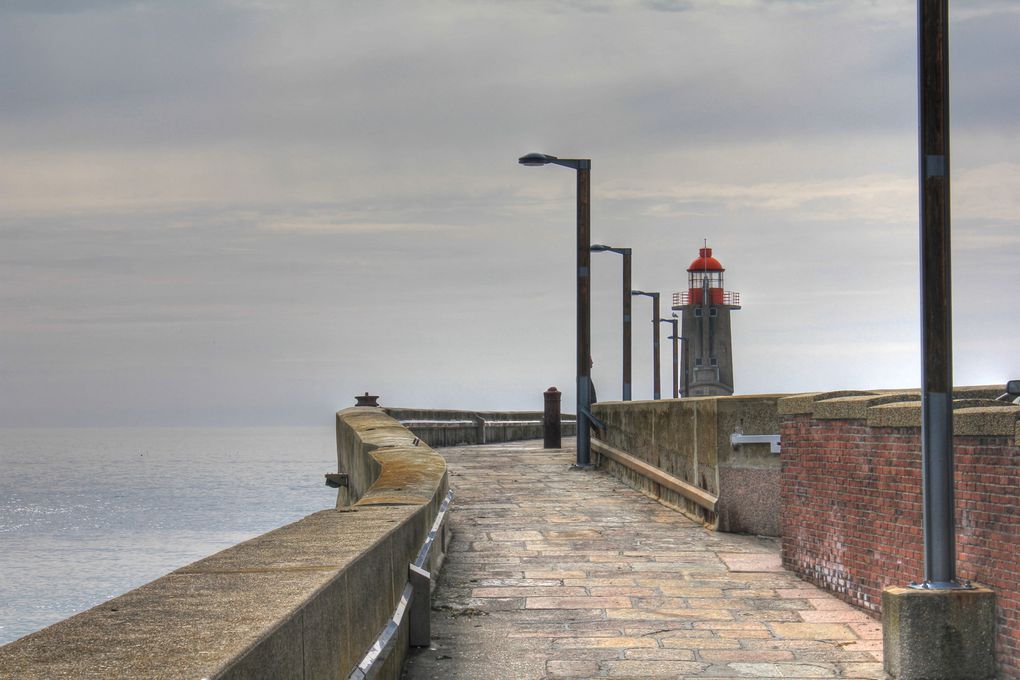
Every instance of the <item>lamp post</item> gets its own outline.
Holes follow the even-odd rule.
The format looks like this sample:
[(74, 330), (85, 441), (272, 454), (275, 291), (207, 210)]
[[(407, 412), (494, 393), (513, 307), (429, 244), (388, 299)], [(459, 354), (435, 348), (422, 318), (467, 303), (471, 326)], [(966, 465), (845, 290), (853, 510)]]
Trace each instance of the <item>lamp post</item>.
[(948, 0), (922, 0), (918, 2), (919, 162), (922, 368), (922, 467), (925, 588), (957, 589), (954, 504), (954, 465), (953, 456), (951, 274), (950, 261), (950, 159), (948, 17)]
[(661, 323), (672, 324), (672, 333), (669, 337), (672, 341), (672, 367), (673, 371), (672, 375), (673, 399), (679, 398), (679, 347), (678, 320), (674, 313), (673, 318), (667, 319), (660, 319)]
[(682, 397), (690, 397), (689, 376), (686, 357), (688, 337), (681, 336), (674, 332), (674, 336), (669, 339), (674, 339), (678, 341), (684, 343), (682, 360), (683, 368), (683, 388)]
[(562, 159), (546, 154), (530, 153), (519, 158), (519, 163), (526, 166), (539, 166), (553, 164), (575, 169), (577, 177), (577, 245), (576, 249), (577, 267), (577, 318), (576, 345), (577, 440), (576, 467), (590, 468), (591, 389), (590, 370), (590, 230), (590, 159)]
[(632, 400), (631, 387), (631, 368), (632, 364), (631, 357), (632, 340), (631, 325), (631, 258), (632, 252), (631, 248), (613, 247), (596, 243), (590, 247), (591, 252), (611, 252), (621, 254), (623, 258), (622, 281), (622, 327), (623, 338), (622, 345), (623, 349), (622, 368), (623, 373), (622, 384), (622, 400), (627, 401)]
[(661, 397), (660, 372), (660, 336), (659, 325), (660, 319), (659, 292), (648, 292), (637, 290), (632, 290), (631, 294), (635, 296), (647, 296), (653, 298), (653, 399), (658, 401)]

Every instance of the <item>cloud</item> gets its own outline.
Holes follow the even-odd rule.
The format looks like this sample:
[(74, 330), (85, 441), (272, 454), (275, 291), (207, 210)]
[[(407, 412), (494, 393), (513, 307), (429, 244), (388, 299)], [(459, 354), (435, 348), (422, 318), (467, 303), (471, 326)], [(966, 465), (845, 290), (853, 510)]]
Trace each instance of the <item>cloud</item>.
[(412, 223), (350, 222), (331, 222), (318, 219), (309, 220), (281, 219), (272, 219), (260, 224), (260, 228), (272, 231), (292, 233), (331, 233), (354, 234), (375, 234), (420, 232), (433, 233), (450, 231), (455, 228), (447, 224)]
[(769, 182), (752, 184), (684, 183), (652, 189), (608, 189), (605, 194), (611, 199), (639, 201), (649, 204), (646, 214), (670, 217), (699, 215), (733, 211), (759, 211), (780, 212), (791, 220), (805, 222), (839, 220), (900, 223), (916, 217), (916, 182), (913, 178), (890, 175), (870, 175), (836, 180), (809, 180), (793, 182)]
[[(564, 168), (522, 169), (515, 160), (528, 150), (592, 158), (592, 237), (635, 249), (635, 286), (666, 292), (684, 287), (686, 266), (705, 237), (728, 266), (727, 280), (746, 297), (736, 348), (740, 389), (797, 390), (823, 374), (833, 381), (917, 373), (909, 348), (917, 326), (915, 7), (912, 2), (716, 0), (470, 2), (120, 2), (74, 2), (14, 2), (0, 7), (0, 144), (0, 354), (17, 413), (45, 418), (69, 405), (96, 421), (131, 416), (183, 420), (163, 394), (220, 394), (235, 414), (250, 408), (316, 418), (365, 386), (382, 385), (388, 399), (431, 406), (524, 407), (550, 384), (572, 384), (575, 177)], [(1016, 337), (1019, 313), (984, 306), (979, 281), (1016, 289), (1020, 138), (1014, 77), (1020, 66), (1015, 3), (985, 0), (953, 8), (953, 187), (955, 267), (967, 303), (958, 310), (960, 347), (980, 346), (988, 325), (970, 314), (996, 315), (995, 333)], [(617, 377), (619, 261), (603, 257), (593, 264), (594, 342), (604, 381)], [(814, 357), (775, 373), (769, 359), (789, 350)], [(1015, 365), (999, 343), (981, 367)], [(636, 394), (650, 390), (646, 371), (636, 376)]]

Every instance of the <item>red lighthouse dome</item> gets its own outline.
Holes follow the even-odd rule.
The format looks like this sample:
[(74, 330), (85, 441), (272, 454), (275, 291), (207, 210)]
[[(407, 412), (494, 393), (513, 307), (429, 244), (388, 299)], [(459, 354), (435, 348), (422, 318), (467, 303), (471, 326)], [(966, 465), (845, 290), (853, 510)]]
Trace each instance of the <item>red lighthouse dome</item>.
[(707, 247), (699, 249), (699, 255), (686, 270), (691, 273), (699, 271), (717, 271), (721, 272), (725, 270), (719, 261), (712, 256), (712, 249)]
[(712, 256), (712, 249), (707, 247), (699, 248), (699, 257), (695, 259), (687, 270), (689, 279), (688, 300), (690, 304), (701, 304), (707, 301), (710, 304), (724, 304), (723, 276), (724, 268), (719, 261)]

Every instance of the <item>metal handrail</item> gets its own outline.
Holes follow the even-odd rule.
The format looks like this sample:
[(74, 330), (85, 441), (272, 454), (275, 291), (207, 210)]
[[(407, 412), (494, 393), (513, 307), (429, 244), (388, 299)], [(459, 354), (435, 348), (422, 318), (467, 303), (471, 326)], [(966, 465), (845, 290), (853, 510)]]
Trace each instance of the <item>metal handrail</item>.
[[(673, 307), (683, 306), (690, 304), (690, 298), (689, 291), (673, 292)], [(740, 292), (725, 290), (723, 293), (723, 304), (736, 306), (740, 306)], [(696, 291), (700, 294), (700, 289)]]
[(394, 648), (398, 631), (410, 609), (412, 629), (409, 636), (411, 646), (428, 646), (429, 642), (430, 583), (431, 575), (424, 567), (430, 550), (441, 529), (454, 493), (451, 489), (442, 502), (434, 522), (414, 561), (409, 564), (409, 579), (405, 585), (393, 614), (361, 661), (348, 677), (348, 680), (366, 680), (373, 677)]

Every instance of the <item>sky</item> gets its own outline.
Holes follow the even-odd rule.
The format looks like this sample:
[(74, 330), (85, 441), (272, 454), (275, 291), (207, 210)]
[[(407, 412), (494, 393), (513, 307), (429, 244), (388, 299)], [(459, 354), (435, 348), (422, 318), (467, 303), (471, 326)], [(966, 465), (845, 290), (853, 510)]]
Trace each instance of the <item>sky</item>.
[[(592, 160), (592, 242), (634, 248), (634, 287), (670, 295), (686, 287), (686, 269), (705, 240), (726, 268), (726, 287), (741, 294), (742, 308), (732, 314), (736, 392), (742, 394), (918, 386), (920, 381), (915, 4), (909, 0), (479, 0), (279, 2), (272, 0), (1, 0), (0, 25), (0, 426), (320, 424), (368, 390), (387, 406), (541, 410), (543, 390), (556, 385), (573, 405), (575, 321), (575, 178), (566, 167), (521, 167), (516, 158), (531, 151)], [(952, 147), (954, 377), (957, 385), (995, 384), (1020, 376), (1020, 86), (1020, 4), (1010, 0), (953, 2), (950, 28)], [(603, 401), (620, 395), (620, 257), (598, 253), (592, 257), (593, 378)], [(634, 299), (634, 397), (651, 398), (651, 302)], [(663, 393), (670, 393), (670, 342), (662, 342)]]

